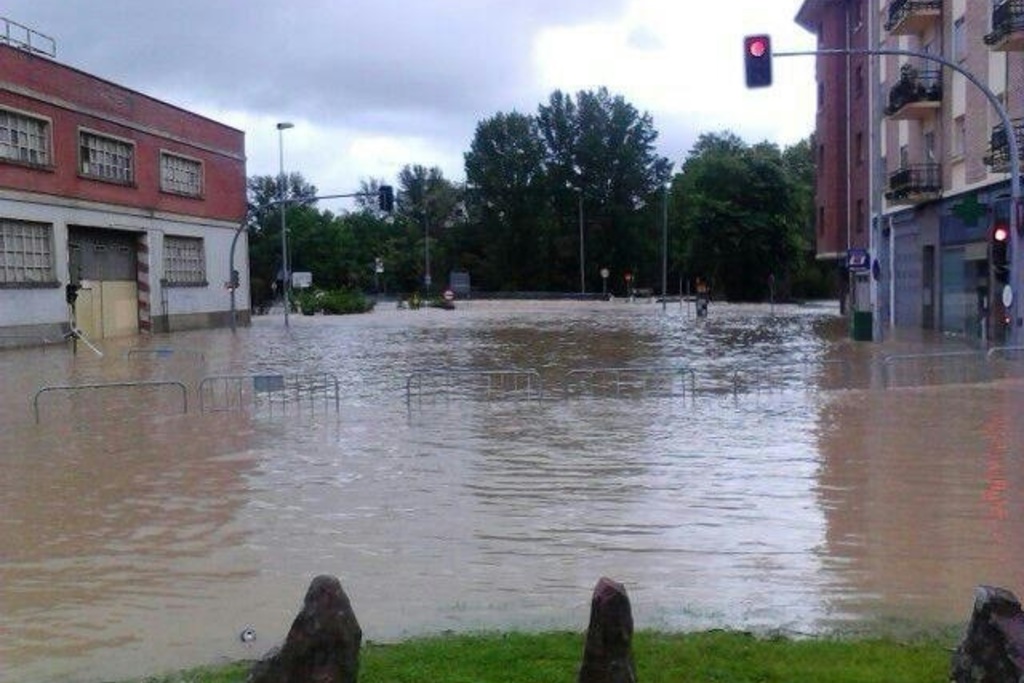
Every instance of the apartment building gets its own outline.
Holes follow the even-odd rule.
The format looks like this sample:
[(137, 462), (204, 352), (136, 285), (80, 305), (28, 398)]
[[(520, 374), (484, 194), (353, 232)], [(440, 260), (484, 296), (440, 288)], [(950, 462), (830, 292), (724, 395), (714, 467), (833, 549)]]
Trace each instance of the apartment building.
[[(1010, 136), (1024, 145), (1024, 0), (807, 0), (799, 10), (796, 22), (818, 36), (819, 50), (868, 46), (874, 51), (910, 53), (818, 57), (819, 117), (818, 256), (835, 259), (846, 232), (853, 307), (873, 314), (874, 339), (894, 328), (920, 328), (937, 330), (983, 344), (1006, 342), (1020, 315), (1003, 306), (1002, 291), (1011, 280), (1011, 267), (1004, 261), (1005, 237), (1010, 213)], [(1009, 131), (988, 95), (994, 97), (1011, 119)], [(967, 71), (978, 83), (951, 67), (928, 58), (932, 54)], [(850, 261), (860, 249), (867, 249), (867, 263)]]
[[(7, 39), (0, 38), (0, 346), (62, 340), (73, 325), (90, 339), (230, 324), (234, 302), (243, 323), (249, 317), (247, 240), (242, 227), (246, 212), (245, 133), (58, 62), (52, 39), (0, 18)], [(236, 280), (237, 301), (228, 288)], [(232, 258), (238, 275), (230, 273)]]

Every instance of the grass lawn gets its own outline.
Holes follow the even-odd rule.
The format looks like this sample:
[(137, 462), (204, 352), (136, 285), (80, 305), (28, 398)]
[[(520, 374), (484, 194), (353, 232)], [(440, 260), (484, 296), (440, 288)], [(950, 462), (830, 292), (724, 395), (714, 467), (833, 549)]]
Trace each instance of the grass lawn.
[[(635, 634), (633, 648), (639, 683), (943, 683), (948, 680), (951, 649), (957, 644), (937, 637), (922, 637), (903, 642), (887, 638), (822, 638), (799, 639), (759, 637), (739, 632), (717, 631), (675, 634), (642, 631)], [(364, 643), (361, 653), (359, 683), (575, 683), (583, 648), (583, 633), (553, 632), (534, 634), (524, 633), (451, 635), (414, 639), (395, 644)], [(251, 664), (240, 662), (221, 667), (190, 670), (168, 676), (144, 679), (145, 683), (243, 683)]]

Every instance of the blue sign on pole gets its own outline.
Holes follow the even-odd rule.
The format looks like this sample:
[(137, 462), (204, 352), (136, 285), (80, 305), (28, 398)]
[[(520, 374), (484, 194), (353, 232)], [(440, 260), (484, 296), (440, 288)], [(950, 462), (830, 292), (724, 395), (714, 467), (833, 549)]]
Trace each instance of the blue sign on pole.
[(870, 262), (868, 250), (860, 248), (849, 248), (847, 254), (847, 267), (850, 272), (865, 272), (870, 270)]

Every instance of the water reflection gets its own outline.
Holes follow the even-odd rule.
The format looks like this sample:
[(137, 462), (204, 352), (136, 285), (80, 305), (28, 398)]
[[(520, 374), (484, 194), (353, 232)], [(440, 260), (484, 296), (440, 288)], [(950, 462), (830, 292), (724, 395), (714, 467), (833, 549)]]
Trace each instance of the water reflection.
[(869, 401), (855, 394), (836, 401), (821, 416), (820, 448), (823, 460), (819, 495), (827, 520), (828, 556), (850, 584), (840, 603), (875, 616), (942, 620), (965, 610), (965, 586), (986, 582), (1021, 590), (1024, 547), (1014, 526), (1024, 512), (1021, 499), (1024, 482), (1012, 444), (1023, 443), (1024, 429), (1011, 416), (1019, 415), (1024, 399), (1020, 386), (998, 384), (907, 389), (872, 394)]
[[(26, 681), (115, 679), (231, 657), (253, 656), (281, 639), (313, 574), (339, 574), (369, 639), (379, 640), (448, 628), (583, 628), (595, 578), (606, 573), (626, 583), (640, 626), (687, 629), (726, 626), (813, 631), (895, 617), (945, 624), (963, 618), (974, 584), (985, 581), (1019, 587), (1023, 548), (1013, 524), (1022, 514), (1019, 458), (1021, 385), (1014, 382), (879, 391), (876, 372), (882, 353), (930, 348), (931, 340), (855, 345), (833, 309), (718, 307), (702, 322), (676, 308), (622, 303), (468, 303), (454, 312), (379, 310), (371, 315), (335, 318), (259, 319), (252, 329), (182, 333), (106, 344), (104, 358), (57, 349), (2, 352), (0, 411), (0, 678)], [(282, 416), (197, 412), (194, 390), (206, 375), (333, 372), (343, 388), (340, 410), (297, 412)], [(551, 390), (544, 401), (425, 400), (405, 405), (406, 378), (414, 371), (437, 368), (534, 368)], [(557, 390), (574, 367), (693, 367), (699, 394), (568, 399)], [(133, 380), (184, 382), (192, 400), (185, 415), (162, 395), (46, 395), (36, 426), (31, 397), (44, 386)], [(246, 624), (259, 634), (252, 651), (237, 639)], [(170, 353), (128, 353), (140, 345), (176, 348)]]

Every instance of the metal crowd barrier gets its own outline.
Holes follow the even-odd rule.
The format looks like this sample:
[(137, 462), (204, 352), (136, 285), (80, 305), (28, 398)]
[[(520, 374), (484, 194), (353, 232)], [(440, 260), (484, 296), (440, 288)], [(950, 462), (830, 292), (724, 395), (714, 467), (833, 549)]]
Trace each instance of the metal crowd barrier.
[(126, 358), (133, 359), (143, 357), (148, 358), (165, 359), (180, 356), (191, 357), (196, 359), (200, 362), (205, 362), (205, 355), (202, 351), (191, 349), (180, 349), (165, 347), (157, 347), (153, 348), (134, 348), (127, 351)]
[(55, 343), (57, 340), (41, 335), (0, 335), (0, 350), (5, 349), (23, 348), (28, 347), (43, 346)]
[(912, 384), (899, 386), (923, 386), (987, 380), (991, 378), (989, 368), (982, 353), (977, 351), (949, 351), (942, 352), (903, 354), (888, 356), (883, 359), (883, 382), (885, 388), (893, 388), (894, 371), (901, 366), (914, 365), (916, 371), (914, 376), (916, 381)]
[(182, 382), (176, 381), (130, 381), (126, 382), (94, 383), (88, 384), (47, 386), (38, 390), (33, 398), (33, 406), (36, 424), (40, 423), (39, 399), (42, 394), (52, 392), (77, 392), (99, 390), (128, 389), (171, 387), (180, 388), (181, 396), (182, 414), (188, 413), (188, 390)]
[(622, 397), (657, 396), (661, 397), (694, 396), (696, 392), (695, 372), (687, 367), (637, 366), (627, 367), (601, 367), (572, 369), (566, 374), (563, 385), (564, 398), (603, 396)]
[(487, 370), (486, 369), (436, 369), (415, 371), (406, 378), (406, 399), (407, 405), (412, 403), (414, 396), (421, 402), (424, 396), (449, 400), (453, 398), (482, 398), (486, 400), (539, 400), (543, 398), (543, 383), (540, 375), (536, 370), (512, 369)]
[(336, 412), (340, 412), (340, 383), (335, 375), (328, 373), (306, 374), (262, 374), (209, 376), (201, 381), (198, 389), (200, 412), (236, 412), (250, 409), (271, 414), (286, 413), (293, 409), (300, 411), (333, 407)]
[[(1024, 346), (1006, 346), (1002, 347), (994, 347), (988, 350), (985, 357), (989, 361), (999, 358), (1005, 360), (1012, 360), (1017, 361), (1024, 360)], [(1015, 358), (1010, 358), (1010, 356), (1015, 356)]]

